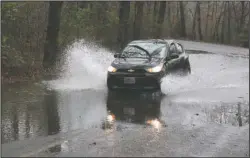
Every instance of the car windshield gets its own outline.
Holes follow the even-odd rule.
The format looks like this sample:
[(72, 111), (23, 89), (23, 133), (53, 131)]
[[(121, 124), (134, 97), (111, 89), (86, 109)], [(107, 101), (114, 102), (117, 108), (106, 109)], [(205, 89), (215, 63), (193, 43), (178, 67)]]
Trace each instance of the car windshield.
[(143, 50), (139, 48), (132, 45), (127, 45), (129, 46), (125, 47), (122, 53), (122, 57), (123, 56), (127, 58), (149, 58), (149, 56), (146, 51)]
[(166, 47), (162, 46), (163, 47), (160, 47), (155, 50), (151, 53), (151, 56), (154, 58), (163, 58), (165, 56), (166, 52)]
[(138, 43), (137, 45), (143, 48), (149, 52), (151, 54), (157, 49), (162, 47), (166, 45), (163, 43), (150, 43), (152, 42), (148, 43), (144, 42), (146, 43)]
[[(151, 56), (151, 57), (155, 58), (159, 58), (163, 57), (165, 52), (166, 48), (164, 43), (150, 43), (144, 42), (146, 43), (140, 42), (142, 43), (137, 43), (134, 45), (141, 47), (139, 48), (138, 48), (131, 44), (131, 45), (126, 46), (122, 53), (123, 56), (127, 58), (149, 58), (149, 55)], [(146, 51), (142, 50), (145, 49)], [(149, 53), (149, 54), (150, 55), (146, 54)], [(141, 48), (143, 49), (140, 49)]]

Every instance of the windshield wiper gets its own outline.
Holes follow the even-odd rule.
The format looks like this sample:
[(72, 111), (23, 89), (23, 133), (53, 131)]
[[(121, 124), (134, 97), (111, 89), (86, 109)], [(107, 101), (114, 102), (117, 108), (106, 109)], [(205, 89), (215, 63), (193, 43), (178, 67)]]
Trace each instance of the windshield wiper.
[(146, 53), (149, 57), (150, 61), (151, 60), (151, 56), (149, 52), (143, 48), (137, 45), (129, 45), (131, 46), (139, 49), (145, 52), (146, 52)]

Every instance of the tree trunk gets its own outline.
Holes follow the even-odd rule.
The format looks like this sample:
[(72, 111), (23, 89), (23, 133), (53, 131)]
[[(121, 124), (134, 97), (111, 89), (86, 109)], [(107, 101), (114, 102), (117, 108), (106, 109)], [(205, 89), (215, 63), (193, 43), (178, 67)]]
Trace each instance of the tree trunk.
[(120, 4), (119, 7), (120, 5), (119, 12), (119, 22), (118, 35), (117, 39), (120, 49), (125, 46), (125, 45), (128, 41), (128, 32), (129, 22), (128, 24), (129, 19), (130, 7), (130, 2), (128, 1), (120, 1), (119, 4)]
[(50, 0), (49, 5), (48, 22), (46, 39), (44, 47), (44, 51), (43, 64), (44, 68), (49, 68), (55, 66), (56, 59), (58, 51), (58, 40), (60, 24), (60, 18), (61, 10), (63, 2), (61, 1), (51, 1)]
[(96, 37), (96, 40), (101, 40), (105, 35), (105, 25), (108, 20), (106, 15), (106, 11), (107, 12), (109, 7), (108, 6), (108, 2), (106, 1), (102, 1), (100, 2), (96, 2), (95, 6), (96, 12), (96, 20), (95, 24), (97, 25), (96, 28), (96, 33), (95, 31), (96, 35), (95, 33)]
[(168, 2), (167, 4), (168, 8), (168, 14), (167, 19), (168, 17), (167, 21), (168, 19), (168, 34), (171, 38), (172, 34), (171, 31), (172, 33), (172, 28), (171, 17), (171, 10), (170, 3), (172, 2)]
[(134, 36), (134, 40), (136, 40), (140, 38), (140, 34), (142, 22), (143, 14), (143, 10), (144, 2), (140, 1), (135, 1), (135, 12), (134, 27), (134, 31), (133, 29)]
[(196, 19), (198, 6), (196, 5), (195, 11), (193, 19), (192, 30), (193, 40), (196, 40), (196, 23), (197, 17)]
[(177, 1), (175, 4), (176, 4), (176, 15), (175, 19), (176, 17), (175, 29), (173, 30), (177, 33), (175, 33), (176, 37), (179, 36), (180, 36), (180, 32), (179, 32), (181, 27), (180, 26), (179, 10), (179, 6)]
[(90, 10), (94, 9), (93, 8), (93, 2), (91, 1), (90, 0), (89, 5)]
[(224, 34), (225, 28), (224, 30), (225, 25), (226, 13), (226, 5), (223, 1), (224, 5), (223, 4), (224, 8), (223, 6), (224, 15), (223, 13), (223, 19), (221, 29), (221, 43), (224, 43)]
[(153, 23), (155, 23), (157, 18), (157, 1), (154, 2), (154, 6), (153, 19)]
[[(216, 40), (216, 31), (219, 29), (217, 27), (218, 23), (217, 23), (219, 18), (217, 18), (218, 7), (218, 3), (216, 1), (215, 4), (215, 17), (214, 15), (215, 20), (214, 29), (212, 30), (213, 32), (212, 40)], [(220, 17), (221, 15), (221, 11), (219, 15)]]
[[(216, 22), (216, 20), (215, 21), (212, 19), (216, 19), (216, 13), (218, 12), (214, 10), (216, 9), (215, 8), (217, 4), (216, 2), (213, 2), (212, 10), (212, 14), (211, 18), (212, 18), (211, 22), (212, 24), (211, 23), (210, 33), (211, 35), (212, 34), (214, 25), (213, 26), (214, 22)], [(210, 34), (209, 39), (212, 40), (211, 37), (211, 36)]]
[(154, 1), (153, 15), (153, 19), (152, 30), (151, 32), (154, 37), (157, 31), (157, 11), (158, 7), (156, 6), (158, 6), (158, 2), (156, 1)]
[[(79, 8), (80, 8), (84, 9), (81, 7), (86, 7), (83, 5), (85, 5), (84, 1), (83, 3), (76, 1), (76, 5), (77, 13), (79, 12)], [(79, 22), (76, 27), (76, 36), (78, 40), (79, 38), (79, 33), (80, 35), (79, 31), (80, 33)]]
[(176, 4), (176, 13), (177, 25), (179, 22), (179, 7), (177, 2)]
[(243, 1), (241, 1), (241, 12), (240, 23), (238, 29), (238, 34), (241, 33), (242, 28), (244, 24), (244, 20), (245, 8), (244, 6), (245, 2)]
[(210, 10), (210, 2), (208, 2), (208, 7), (206, 19), (205, 32), (205, 39), (208, 39), (208, 36), (207, 38), (208, 34), (208, 25)]
[(185, 20), (185, 15), (184, 14), (185, 10), (184, 12), (183, 2), (182, 1), (178, 2), (180, 3), (180, 13), (181, 27), (181, 37), (186, 38), (186, 31)]
[(231, 11), (230, 2), (226, 2), (228, 3), (227, 7), (228, 5), (227, 10), (228, 8), (228, 44), (231, 44)]
[[(146, 7), (145, 7), (147, 11), (146, 14), (147, 17), (150, 17), (152, 7), (151, 6), (152, 3), (149, 1), (146, 2)], [(149, 20), (148, 18), (147, 20)]]
[[(219, 30), (220, 22), (222, 18), (221, 18), (224, 11), (222, 9), (222, 12), (221, 10), (218, 18), (215, 24), (215, 27), (213, 36), (217, 43), (219, 40)], [(216, 12), (217, 10), (217, 4), (216, 6)], [(221, 8), (223, 8), (223, 3), (222, 6)]]
[(165, 14), (166, 8), (166, 1), (160, 1), (160, 8), (158, 14), (157, 25), (158, 25), (157, 27), (156, 38), (160, 38), (161, 37), (162, 29), (162, 25), (164, 21)]
[(198, 22), (198, 26), (199, 40), (203, 40), (202, 32), (201, 27), (201, 15), (200, 6), (200, 2), (197, 2), (197, 16), (198, 20), (197, 18)]

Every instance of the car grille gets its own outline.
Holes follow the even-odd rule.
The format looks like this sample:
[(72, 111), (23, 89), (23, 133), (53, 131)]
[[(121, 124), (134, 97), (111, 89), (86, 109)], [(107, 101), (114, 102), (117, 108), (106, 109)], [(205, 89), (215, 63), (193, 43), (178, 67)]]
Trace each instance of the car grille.
[[(131, 73), (144, 73), (147, 71), (143, 69), (118, 69), (117, 72)], [(130, 70), (135, 70), (132, 72), (128, 71)]]

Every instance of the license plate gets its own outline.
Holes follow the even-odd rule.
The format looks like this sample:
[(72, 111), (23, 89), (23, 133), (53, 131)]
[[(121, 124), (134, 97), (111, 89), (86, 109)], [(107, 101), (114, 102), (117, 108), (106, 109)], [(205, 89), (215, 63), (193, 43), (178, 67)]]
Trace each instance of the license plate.
[(133, 77), (125, 77), (124, 79), (124, 83), (127, 84), (135, 84), (135, 78)]
[(135, 109), (133, 108), (124, 108), (123, 110), (124, 114), (131, 115), (135, 115)]

